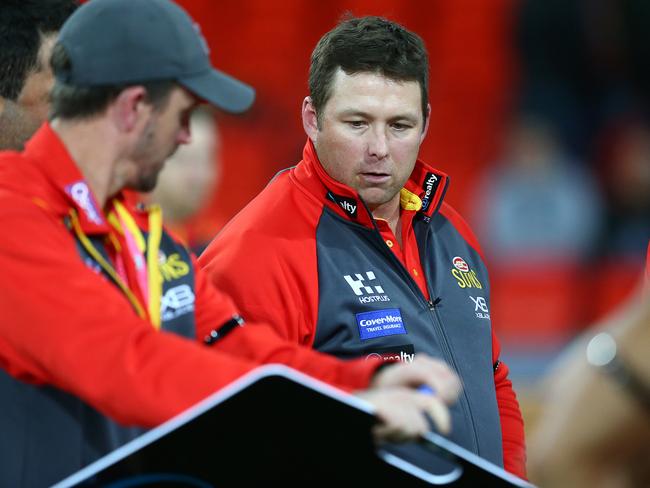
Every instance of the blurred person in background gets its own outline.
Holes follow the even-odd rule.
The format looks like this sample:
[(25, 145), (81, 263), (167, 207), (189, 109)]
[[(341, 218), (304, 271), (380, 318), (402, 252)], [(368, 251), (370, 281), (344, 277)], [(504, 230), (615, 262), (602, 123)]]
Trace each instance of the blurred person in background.
[[(500, 346), (491, 327), (488, 276), (478, 243), (462, 217), (443, 200), (448, 187), (448, 176), (417, 159), (429, 123), (428, 82), (429, 60), (421, 38), (396, 23), (377, 17), (346, 18), (320, 39), (312, 55), (309, 76), (310, 95), (302, 101), (302, 123), (308, 137), (300, 164), (278, 174), (274, 180), (220, 232), (199, 259), (216, 286), (230, 293), (249, 317), (274, 324), (283, 338), (344, 358), (362, 357), (409, 362), (423, 353), (446, 359), (456, 369), (464, 384), (464, 394), (452, 410), (454, 442), (519, 476), (525, 476), (525, 455), (523, 423), (506, 365), (500, 360)], [(419, 445), (396, 449), (398, 454), (422, 468), (441, 472), (433, 456)]]
[(190, 121), (192, 138), (190, 143), (179, 148), (167, 161), (158, 178), (156, 188), (148, 195), (151, 201), (160, 205), (164, 214), (166, 225), (189, 246), (194, 253), (200, 254), (208, 243), (198, 241), (186, 224), (199, 213), (207, 201), (211, 198), (218, 183), (220, 170), (219, 153), (219, 138), (214, 113), (202, 108), (194, 112)]
[(486, 253), (496, 266), (506, 267), (537, 262), (542, 265), (554, 264), (559, 262), (571, 265), (579, 263), (591, 254), (595, 239), (600, 230), (602, 209), (599, 192), (594, 179), (581, 163), (574, 160), (563, 150), (560, 140), (549, 123), (536, 118), (523, 116), (517, 119), (506, 139), (504, 155), (497, 164), (486, 171), (482, 188), (475, 203), (474, 222)]
[[(413, 438), (428, 429), (425, 413), (429, 413), (444, 432), (449, 428), (448, 413), (442, 401), (453, 401), (459, 390), (458, 379), (442, 362), (422, 357), (413, 364), (380, 368), (381, 362), (343, 362), (281, 340), (269, 329), (245, 327), (234, 303), (209, 285), (188, 251), (163, 229), (159, 210), (131, 204), (122, 190), (151, 191), (166, 158), (190, 138), (189, 117), (201, 99), (234, 113), (244, 110), (253, 102), (254, 90), (211, 67), (204, 41), (194, 23), (184, 11), (168, 1), (92, 0), (79, 9), (65, 24), (53, 50), (52, 65), (57, 81), (52, 93), (52, 121), (41, 126), (22, 152), (5, 151), (0, 154), (0, 219), (4, 231), (0, 246), (0, 262), (4, 272), (0, 280), (0, 432), (0, 484), (4, 486), (47, 486), (140, 434), (143, 429), (159, 424), (260, 364), (272, 361), (287, 364), (350, 391), (373, 387), (358, 394), (374, 405), (381, 423), (374, 432), (381, 438)], [(413, 387), (423, 384), (438, 391), (437, 397), (414, 391)], [(167, 35), (171, 24), (176, 38)]]
[(54, 80), (49, 62), (50, 54), (58, 32), (64, 22), (77, 6), (78, 2), (73, 0), (3, 0), (0, 10), (0, 149), (20, 149), (47, 117), (49, 106), (48, 96)]
[(650, 336), (650, 242), (646, 254), (645, 283), (632, 299), (608, 318), (596, 324), (573, 344), (564, 357), (560, 358), (545, 378), (543, 404), (529, 443), (529, 467), (531, 480), (544, 487), (609, 488), (638, 488), (650, 486), (650, 466), (647, 461), (650, 442)]

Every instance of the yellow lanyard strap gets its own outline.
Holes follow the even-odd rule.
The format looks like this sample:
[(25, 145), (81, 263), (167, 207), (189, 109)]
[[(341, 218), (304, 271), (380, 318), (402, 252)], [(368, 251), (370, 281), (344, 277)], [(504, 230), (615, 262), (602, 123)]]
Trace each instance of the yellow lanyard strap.
[(83, 231), (80, 226), (76, 210), (71, 209), (70, 214), (72, 227), (77, 237), (84, 248), (95, 261), (112, 279), (118, 286), (125, 295), (133, 307), (140, 318), (146, 319), (145, 311), (138, 299), (128, 286), (111, 265), (95, 247)]
[(113, 203), (119, 218), (123, 225), (123, 232), (128, 232), (135, 242), (138, 249), (130, 252), (139, 252), (139, 256), (132, 256), (135, 260), (142, 257), (146, 249), (146, 277), (147, 283), (145, 293), (150, 321), (155, 328), (159, 329), (161, 324), (160, 309), (161, 309), (162, 279), (159, 269), (158, 262), (159, 249), (162, 236), (162, 213), (159, 206), (153, 205), (148, 208), (149, 232), (146, 244), (141, 231), (130, 212), (118, 201), (114, 199)]

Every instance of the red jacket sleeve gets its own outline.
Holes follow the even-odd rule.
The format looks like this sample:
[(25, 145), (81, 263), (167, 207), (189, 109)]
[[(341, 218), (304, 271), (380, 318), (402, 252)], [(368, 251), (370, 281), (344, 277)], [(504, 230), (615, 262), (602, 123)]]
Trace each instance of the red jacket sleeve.
[[(500, 418), (502, 435), (504, 466), (506, 470), (522, 478), (526, 479), (526, 452), (523, 420), (518, 401), (508, 376), (508, 366), (500, 361), (494, 375), (496, 395)], [(496, 336), (493, 332), (492, 336), (493, 348), (493, 363), (497, 364), (500, 353), (500, 346)]]
[(38, 384), (49, 384), (74, 394), (119, 422), (150, 427), (163, 422), (254, 368), (257, 363), (209, 348), (169, 333), (158, 332), (147, 322), (138, 318), (125, 298), (114, 286), (83, 263), (67, 230), (55, 216), (24, 199), (12, 196), (0, 199), (0, 222), (4, 231), (0, 243), (0, 339), (0, 366), (15, 378)]
[(292, 229), (290, 246), (286, 244), (284, 234), (276, 230), (270, 231), (257, 225), (246, 227), (246, 215), (260, 211), (253, 207), (259, 203), (254, 200), (250, 207), (246, 208), (238, 218), (228, 224), (210, 244), (198, 260), (210, 282), (219, 289), (231, 296), (247, 321), (267, 324), (274, 329), (279, 336), (291, 342), (311, 347), (314, 340), (318, 309), (318, 282), (314, 228), (304, 224), (308, 217), (299, 216), (295, 218), (296, 226)]
[[(267, 324), (247, 322), (241, 327), (235, 329), (214, 345), (214, 349), (259, 363), (279, 363), (289, 366), (348, 391), (353, 391), (367, 387), (376, 369), (380, 366), (379, 362), (360, 360), (343, 361), (287, 340), (280, 337), (276, 331)], [(211, 330), (228, 320), (238, 311), (230, 297), (214, 288), (207, 278), (205, 271), (195, 265), (197, 310), (197, 336), (200, 341), (208, 335)], [(258, 290), (250, 292), (254, 296), (266, 296)]]

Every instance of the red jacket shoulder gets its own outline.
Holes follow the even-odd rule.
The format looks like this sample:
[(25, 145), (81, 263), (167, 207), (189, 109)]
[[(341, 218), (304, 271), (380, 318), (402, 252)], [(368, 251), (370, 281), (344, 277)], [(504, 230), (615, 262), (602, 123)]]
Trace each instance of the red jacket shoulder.
[(479, 253), (481, 257), (485, 260), (482, 249), (476, 236), (469, 225), (461, 215), (450, 205), (443, 202), (439, 212), (449, 220), (452, 224), (463, 237), (471, 247)]

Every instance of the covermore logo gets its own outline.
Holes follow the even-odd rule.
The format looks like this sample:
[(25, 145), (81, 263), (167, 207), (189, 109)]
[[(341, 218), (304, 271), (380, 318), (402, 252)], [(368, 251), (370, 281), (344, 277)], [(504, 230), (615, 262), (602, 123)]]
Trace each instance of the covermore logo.
[(373, 271), (367, 271), (364, 275), (358, 273), (354, 274), (354, 278), (350, 275), (344, 275), (344, 278), (351, 288), (362, 304), (374, 302), (386, 302), (391, 300), (385, 293), (382, 286), (377, 283), (369, 283), (376, 280), (376, 277)]
[(403, 320), (399, 309), (384, 309), (355, 314), (356, 318), (361, 340), (363, 341), (380, 337), (398, 334), (407, 334), (406, 330), (404, 326)]

